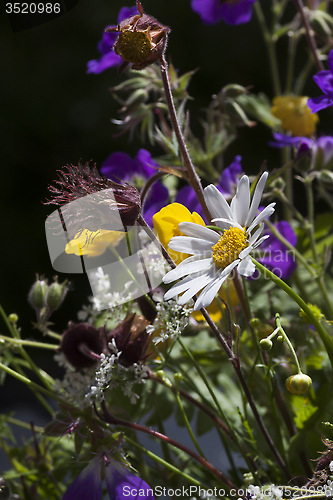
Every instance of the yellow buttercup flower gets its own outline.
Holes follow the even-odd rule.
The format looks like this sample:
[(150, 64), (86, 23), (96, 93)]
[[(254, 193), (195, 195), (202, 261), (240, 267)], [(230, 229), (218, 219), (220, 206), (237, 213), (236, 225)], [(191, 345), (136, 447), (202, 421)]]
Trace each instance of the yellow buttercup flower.
[(307, 103), (308, 97), (304, 96), (278, 96), (273, 99), (273, 106), (271, 110), (272, 114), (277, 118), (281, 120), (281, 126), (285, 131), (289, 131), (292, 135), (309, 137), (313, 136), (316, 130), (316, 125), (319, 120), (317, 113), (312, 114), (310, 109), (308, 108)]
[(173, 259), (177, 265), (189, 256), (189, 255), (169, 249), (169, 243), (172, 237), (184, 234), (178, 229), (179, 222), (192, 222), (205, 227), (205, 223), (199, 214), (195, 212), (191, 213), (186, 207), (178, 203), (173, 203), (163, 208), (153, 216), (153, 224), (158, 236), (159, 240)]
[(68, 254), (73, 254), (79, 256), (85, 255), (89, 257), (94, 257), (103, 254), (108, 246), (112, 243), (115, 247), (124, 236), (124, 232), (104, 230), (100, 229), (95, 231), (91, 231), (86, 229), (82, 231), (79, 231), (71, 241), (66, 246), (64, 251)]

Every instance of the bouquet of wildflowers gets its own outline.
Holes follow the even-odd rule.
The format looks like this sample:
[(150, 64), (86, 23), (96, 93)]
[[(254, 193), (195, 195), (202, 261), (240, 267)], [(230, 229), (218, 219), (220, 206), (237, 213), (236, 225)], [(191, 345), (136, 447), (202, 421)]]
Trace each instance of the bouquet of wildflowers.
[[(1, 445), (13, 467), (0, 477), (0, 499), (88, 500), (93, 499), (186, 498), (278, 500), (289, 497), (307, 499), (333, 497), (333, 419), (332, 415), (333, 317), (332, 249), (333, 241), (333, 143), (332, 130), (316, 132), (321, 110), (330, 114), (333, 104), (333, 19), (329, 0), (193, 0), (186, 8), (194, 10), (205, 24), (239, 25), (255, 17), (267, 48), (267, 71), (271, 71), (272, 91), (270, 97), (234, 82), (217, 90), (204, 112), (201, 136), (195, 133), (189, 109), (188, 87), (195, 70), (184, 74), (173, 66), (166, 46), (172, 29), (147, 13), (140, 1), (122, 8), (111, 26), (107, 26), (98, 45), (100, 58), (89, 61), (87, 73), (109, 72), (111, 84), (119, 71), (121, 81), (110, 89), (120, 107), (118, 119), (112, 119), (117, 135), (126, 134), (139, 145), (136, 156), (114, 150), (101, 166), (83, 162), (63, 167), (50, 187), (46, 204), (54, 207), (46, 221), (47, 243), (52, 265), (59, 276), (49, 280), (38, 275), (27, 297), (36, 314), (34, 327), (44, 335), (45, 342), (34, 341), (32, 332), (21, 331), (18, 315), (2, 313), (0, 368), (2, 384), (9, 375), (24, 383), (51, 416), (45, 428), (17, 420), (12, 413), (1, 415)], [(261, 164), (254, 166), (249, 176), (238, 154), (229, 166), (224, 161), (225, 150), (239, 140), (240, 127), (253, 128), (259, 122), (272, 135), (266, 149), (274, 147), (281, 166), (272, 170), (262, 149)], [(53, 312), (71, 300), (71, 286), (77, 273), (85, 273), (92, 292), (79, 311), (73, 311), (64, 332), (51, 321)], [(63, 376), (56, 380), (34, 362), (26, 347), (51, 350)], [(31, 428), (31, 438), (20, 446), (14, 441), (10, 424)], [(276, 56), (276, 45), (287, 38), (283, 72)], [(312, 77), (319, 90), (309, 97), (302, 95), (304, 87)], [(300, 48), (308, 58), (301, 69), (296, 63)]]

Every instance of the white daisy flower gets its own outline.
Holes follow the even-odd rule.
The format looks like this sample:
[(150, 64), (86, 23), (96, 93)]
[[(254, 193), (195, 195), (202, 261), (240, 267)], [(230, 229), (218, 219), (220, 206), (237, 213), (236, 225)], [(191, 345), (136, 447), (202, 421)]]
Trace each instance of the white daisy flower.
[[(163, 279), (163, 283), (169, 283), (180, 278), (184, 278), (166, 292), (163, 299), (168, 300), (182, 293), (178, 300), (179, 305), (183, 305), (202, 289), (193, 309), (198, 310), (209, 305), (213, 300), (222, 285), (236, 266), (239, 274), (247, 277), (253, 275), (255, 267), (249, 255), (251, 251), (259, 246), (269, 235), (260, 238), (263, 228), (262, 221), (273, 214), (275, 203), (270, 203), (258, 216), (257, 213), (268, 174), (266, 171), (259, 180), (255, 189), (251, 204), (250, 203), (250, 187), (249, 178), (245, 175), (240, 179), (235, 196), (231, 201), (230, 206), (217, 188), (211, 184), (204, 189), (204, 198), (213, 218), (212, 222), (221, 227), (222, 235), (216, 231), (191, 222), (183, 222), (179, 224), (179, 230), (185, 235), (173, 237), (170, 241), (168, 248), (191, 255), (180, 263), (176, 268), (167, 273)], [(253, 235), (252, 231), (257, 228)]]

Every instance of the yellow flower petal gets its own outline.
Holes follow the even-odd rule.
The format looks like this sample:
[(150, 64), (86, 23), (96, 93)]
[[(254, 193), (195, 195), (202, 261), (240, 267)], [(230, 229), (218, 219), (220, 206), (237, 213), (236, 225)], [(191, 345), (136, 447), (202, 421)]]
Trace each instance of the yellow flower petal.
[(311, 110), (308, 108), (307, 103), (308, 97), (304, 96), (278, 96), (273, 99), (273, 106), (271, 110), (274, 116), (281, 120), (281, 127), (285, 130), (291, 132), (292, 135), (297, 136), (301, 136), (312, 137), (316, 130), (316, 125), (319, 120), (317, 113), (311, 115)]
[(108, 246), (112, 243), (115, 247), (126, 233), (122, 232), (103, 230), (92, 231), (85, 229), (84, 231), (79, 231), (71, 241), (69, 241), (65, 248), (65, 252), (68, 254), (73, 254), (79, 256), (85, 255), (89, 257), (97, 256), (103, 254)]
[(186, 207), (178, 203), (173, 203), (163, 208), (153, 216), (153, 224), (159, 239), (162, 244), (168, 251), (177, 265), (189, 255), (183, 254), (172, 250), (168, 248), (169, 243), (172, 237), (182, 235), (181, 231), (178, 228), (180, 222), (193, 222), (205, 226), (204, 222), (200, 215), (195, 212), (191, 213)]

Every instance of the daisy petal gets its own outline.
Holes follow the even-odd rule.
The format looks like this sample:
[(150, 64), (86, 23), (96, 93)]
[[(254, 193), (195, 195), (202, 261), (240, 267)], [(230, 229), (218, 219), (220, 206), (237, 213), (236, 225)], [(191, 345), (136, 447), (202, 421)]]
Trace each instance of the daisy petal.
[(261, 225), (257, 231), (249, 238), (249, 245), (251, 245), (258, 239), (262, 232), (264, 228), (264, 225)]
[(239, 257), (241, 260), (246, 258), (250, 253), (253, 249), (254, 247), (251, 245), (249, 246), (240, 252)]
[(266, 235), (264, 236), (257, 241), (253, 246), (254, 249), (261, 245), (263, 242), (264, 241), (269, 238), (270, 238), (270, 235)]
[(187, 303), (193, 296), (203, 288), (206, 286), (212, 284), (210, 283), (215, 283), (216, 279), (215, 277), (216, 275), (216, 270), (212, 269), (210, 274), (206, 274), (208, 275), (200, 278), (202, 279), (198, 279), (192, 282), (191, 286), (180, 298), (179, 296), (178, 303), (179, 305), (183, 305)]
[(208, 281), (204, 278), (208, 276), (209, 270), (190, 275), (180, 281), (167, 291), (164, 296), (164, 300), (168, 300), (185, 291), (190, 289), (192, 285), (202, 280), (202, 288), (210, 282), (212, 278), (210, 276)]
[(195, 304), (194, 309), (194, 310), (198, 310), (204, 307), (208, 307), (214, 299), (218, 291), (222, 285), (226, 280), (228, 276), (228, 275), (223, 276), (223, 278), (222, 275), (215, 281), (207, 285), (200, 295)]
[(169, 243), (169, 248), (170, 248), (179, 252), (183, 252), (189, 254), (206, 254), (207, 251), (207, 256), (212, 254), (212, 242), (204, 240), (198, 238), (194, 238), (185, 236), (176, 236), (171, 239)]
[(250, 192), (249, 179), (245, 174), (240, 180), (237, 189), (236, 194), (231, 202), (231, 212), (232, 210), (234, 220), (238, 222), (242, 227), (244, 226), (248, 215), (250, 203)]
[(206, 270), (213, 264), (212, 258), (198, 260), (197, 258), (190, 261), (186, 259), (187, 262), (183, 261), (174, 269), (168, 272), (166, 276), (163, 277), (163, 282), (167, 284), (178, 279), (195, 272)]
[(214, 217), (225, 217), (229, 219), (233, 219), (231, 210), (229, 205), (223, 196), (217, 188), (212, 184), (211, 184), (204, 189), (204, 197), (208, 208), (213, 218)]
[(274, 213), (275, 209), (274, 206), (275, 208), (276, 203), (272, 203), (266, 207), (265, 208), (257, 217), (255, 217), (251, 225), (249, 226), (248, 231), (249, 232), (251, 232), (252, 229), (258, 225), (265, 219), (269, 217)]
[[(220, 222), (227, 225), (228, 226), (223, 229), (228, 229), (230, 226), (235, 227), (236, 227), (243, 230), (243, 227), (239, 224), (236, 221), (223, 218), (215, 218), (217, 219), (213, 219), (212, 222)], [(220, 228), (222, 225), (223, 224), (220, 224)]]
[(240, 262), (237, 268), (238, 273), (246, 277), (252, 276), (256, 269), (254, 264), (249, 256), (248, 256)]
[(220, 238), (220, 236), (217, 232), (203, 226), (190, 222), (180, 222), (179, 227), (180, 231), (187, 235), (191, 237), (201, 238), (204, 240), (212, 242), (213, 244), (217, 243)]
[(252, 201), (248, 215), (246, 221), (246, 226), (248, 226), (252, 221), (256, 215), (265, 185), (268, 176), (268, 172), (264, 172), (262, 176), (260, 178), (256, 186)]

